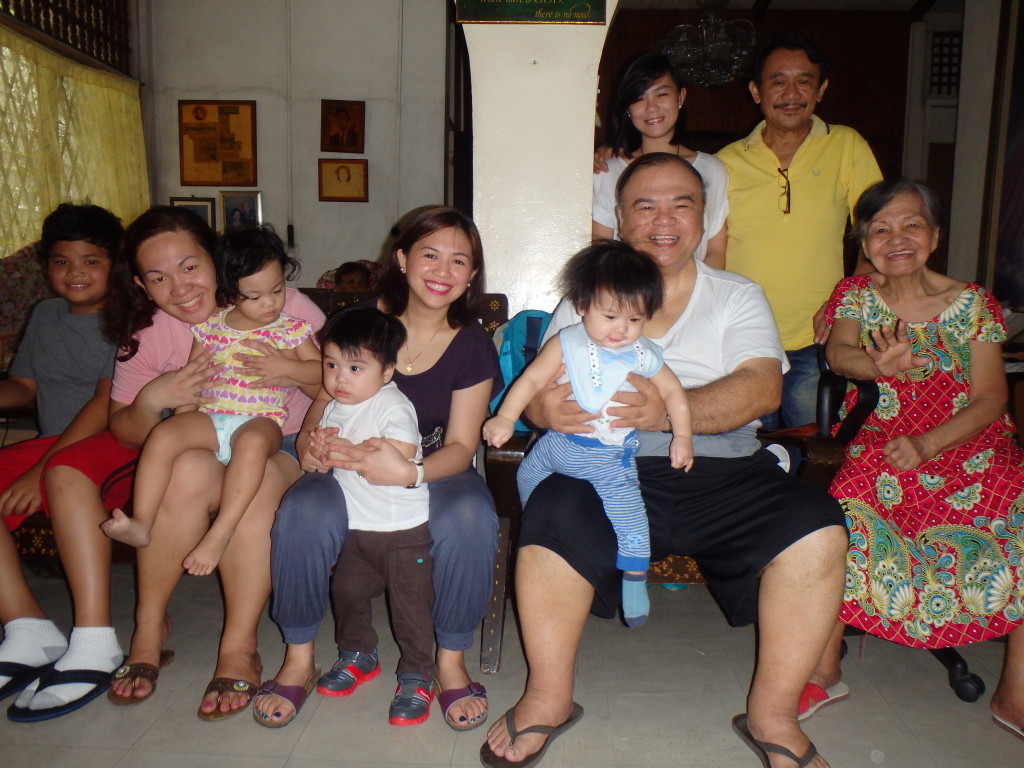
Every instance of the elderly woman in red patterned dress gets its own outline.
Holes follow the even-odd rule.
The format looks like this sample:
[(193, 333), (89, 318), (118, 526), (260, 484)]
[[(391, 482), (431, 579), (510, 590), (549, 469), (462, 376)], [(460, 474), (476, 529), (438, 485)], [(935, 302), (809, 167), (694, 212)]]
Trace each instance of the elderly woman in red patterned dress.
[[(840, 681), (839, 648), (844, 623), (907, 646), (936, 649), (1009, 635), (1002, 676), (990, 706), (998, 723), (1024, 738), (1024, 631), (1016, 631), (1024, 619), (1024, 454), (1014, 441), (1015, 427), (1005, 410), (1007, 391), (1001, 353), (1006, 334), (999, 305), (979, 284), (958, 282), (925, 266), (939, 239), (939, 201), (933, 190), (908, 178), (882, 181), (864, 192), (855, 209), (855, 232), (874, 271), (839, 282), (826, 310), (832, 326), (826, 353), (831, 369), (850, 378), (875, 380), (879, 388), (879, 402), (850, 445), (830, 491), (843, 504), (851, 536), (844, 601), (834, 636), (801, 701), (801, 718), (849, 692)], [(845, 407), (850, 408), (857, 394), (850, 391)]]

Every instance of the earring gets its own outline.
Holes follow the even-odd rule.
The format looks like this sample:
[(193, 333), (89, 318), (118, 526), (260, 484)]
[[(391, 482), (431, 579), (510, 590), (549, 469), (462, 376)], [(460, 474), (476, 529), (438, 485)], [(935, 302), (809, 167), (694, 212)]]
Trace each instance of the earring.
[(471, 288), (472, 283), (471, 282), (467, 282), (467, 290), (470, 286)]
[(406, 273), (406, 269), (403, 267), (401, 267), (400, 270), (402, 274), (404, 274)]

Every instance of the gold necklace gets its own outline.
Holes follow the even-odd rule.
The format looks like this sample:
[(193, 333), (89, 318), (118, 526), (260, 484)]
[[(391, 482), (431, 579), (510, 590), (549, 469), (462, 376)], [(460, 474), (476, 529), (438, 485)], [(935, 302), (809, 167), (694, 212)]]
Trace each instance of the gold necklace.
[(415, 363), (419, 358), (431, 344), (433, 342), (439, 331), (441, 326), (438, 326), (426, 344), (415, 357), (411, 357), (409, 353), (409, 347), (408, 340), (406, 345), (407, 351), (408, 362), (404, 367), (404, 372), (407, 374), (411, 374)]

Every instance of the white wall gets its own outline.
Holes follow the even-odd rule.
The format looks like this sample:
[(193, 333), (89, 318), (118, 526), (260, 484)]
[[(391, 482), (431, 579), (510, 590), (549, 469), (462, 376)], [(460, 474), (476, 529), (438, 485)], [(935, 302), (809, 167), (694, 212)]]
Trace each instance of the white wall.
[[(558, 298), (551, 283), (566, 258), (589, 242), (592, 198), (592, 159), (598, 64), (608, 27), (604, 25), (479, 25), (464, 25), (472, 77), (474, 142), (474, 216), (484, 241), (488, 272), (488, 290), (508, 294), (511, 313), (526, 307), (552, 309)], [(618, 0), (607, 0), (607, 15), (610, 22)]]
[[(304, 263), (300, 285), (312, 285), (323, 271), (348, 259), (375, 258), (392, 224), (407, 210), (426, 203), (443, 202), (444, 179), (446, 8), (440, 0), (373, 0), (317, 0), (140, 0), (141, 67), (155, 202), (166, 203), (170, 196), (218, 197), (219, 187), (180, 187), (176, 113), (178, 99), (249, 99), (257, 101), (258, 188), (262, 191), (264, 220), (273, 224), (284, 238), (287, 224), (295, 225), (296, 255)], [(362, 100), (366, 102), (366, 142), (364, 155), (319, 152), (320, 99)], [(367, 157), (369, 166), (369, 203), (319, 202), (316, 159)]]

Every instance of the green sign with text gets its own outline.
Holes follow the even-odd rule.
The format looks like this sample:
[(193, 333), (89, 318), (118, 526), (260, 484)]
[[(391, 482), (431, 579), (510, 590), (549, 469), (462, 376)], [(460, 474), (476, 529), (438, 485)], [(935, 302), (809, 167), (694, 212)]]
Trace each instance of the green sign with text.
[(573, 24), (604, 24), (606, 20), (605, 0), (456, 0), (456, 20), (461, 23), (550, 23)]

